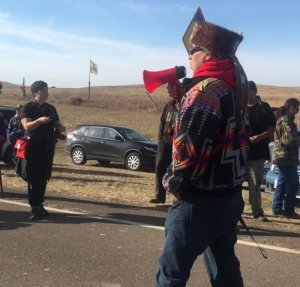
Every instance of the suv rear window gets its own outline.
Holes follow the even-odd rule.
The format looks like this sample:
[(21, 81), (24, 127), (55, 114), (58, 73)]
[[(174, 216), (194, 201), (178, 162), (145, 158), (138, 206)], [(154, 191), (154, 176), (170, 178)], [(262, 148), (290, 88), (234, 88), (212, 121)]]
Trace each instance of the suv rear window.
[(1, 106), (0, 109), (0, 110), (3, 114), (8, 123), (10, 119), (14, 116), (16, 112), (15, 113), (15, 108), (11, 107), (5, 107)]

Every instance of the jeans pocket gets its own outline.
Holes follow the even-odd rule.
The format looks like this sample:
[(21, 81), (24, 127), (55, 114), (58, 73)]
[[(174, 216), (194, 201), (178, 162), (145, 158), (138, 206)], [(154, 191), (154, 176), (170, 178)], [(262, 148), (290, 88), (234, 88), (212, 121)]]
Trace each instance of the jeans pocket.
[(166, 219), (165, 225), (166, 233), (174, 224), (174, 220), (176, 219), (178, 210), (180, 208), (181, 202), (182, 201), (178, 201), (172, 205), (168, 210), (168, 213)]
[(181, 201), (181, 202), (180, 206), (176, 207), (176, 221), (184, 222), (188, 222), (190, 223), (191, 221), (193, 208), (191, 204), (185, 201)]
[(184, 201), (178, 201), (180, 202), (176, 202), (171, 208), (170, 206), (165, 225), (167, 231), (174, 228), (175, 226), (184, 222), (190, 223), (191, 222), (192, 212), (192, 206)]
[(177, 201), (174, 203), (172, 205), (169, 209), (169, 211), (174, 210), (180, 206), (182, 202), (183, 201), (178, 200), (180, 201)]

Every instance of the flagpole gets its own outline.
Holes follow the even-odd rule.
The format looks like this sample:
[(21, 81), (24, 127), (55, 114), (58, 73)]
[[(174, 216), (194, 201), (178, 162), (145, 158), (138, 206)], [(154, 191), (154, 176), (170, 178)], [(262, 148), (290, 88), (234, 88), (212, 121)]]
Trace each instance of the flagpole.
[(88, 98), (90, 101), (90, 71), (91, 63), (90, 61), (89, 74), (89, 81), (88, 94)]
[(20, 87), (22, 91), (23, 95), (23, 97), (26, 97), (26, 92), (25, 81), (25, 77), (23, 77), (23, 82), (21, 87)]

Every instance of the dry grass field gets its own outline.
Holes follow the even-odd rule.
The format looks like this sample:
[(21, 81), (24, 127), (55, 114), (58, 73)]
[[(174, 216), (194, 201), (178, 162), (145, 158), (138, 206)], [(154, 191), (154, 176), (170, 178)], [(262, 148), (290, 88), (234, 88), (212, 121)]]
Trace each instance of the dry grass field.
[[(53, 87), (49, 88), (49, 102), (55, 105), (59, 113), (61, 120), (70, 131), (77, 123), (95, 123), (116, 124), (134, 128), (153, 140), (156, 140), (161, 111), (168, 98), (166, 91), (163, 87), (155, 91), (153, 98), (157, 105), (157, 112), (146, 95), (144, 86), (122, 86), (118, 87), (92, 87), (90, 100), (88, 97), (88, 88), (63, 89)], [(100, 166), (97, 161), (89, 161), (83, 166), (73, 165), (68, 155), (63, 151), (64, 143), (58, 142), (53, 170), (53, 176), (48, 186), (48, 191), (60, 195), (65, 195), (88, 198), (97, 200), (118, 200), (146, 206), (154, 190), (154, 173), (149, 170), (137, 172), (128, 171), (121, 165), (113, 164), (107, 167)], [(272, 106), (281, 106), (287, 98), (293, 97), (300, 98), (300, 88), (289, 88), (258, 85), (258, 94)], [(31, 100), (29, 87), (25, 88), (28, 96), (23, 99), (20, 86), (2, 82), (3, 88), (3, 93), (0, 98), (1, 105), (12, 106)], [(16, 177), (13, 170), (6, 167), (3, 171), (3, 178), (4, 188), (14, 188), (26, 191), (26, 184), (20, 178)], [(271, 198), (269, 194), (262, 194), (266, 211), (270, 209)], [(171, 196), (166, 200), (171, 203)], [(78, 103), (79, 98), (82, 103)]]

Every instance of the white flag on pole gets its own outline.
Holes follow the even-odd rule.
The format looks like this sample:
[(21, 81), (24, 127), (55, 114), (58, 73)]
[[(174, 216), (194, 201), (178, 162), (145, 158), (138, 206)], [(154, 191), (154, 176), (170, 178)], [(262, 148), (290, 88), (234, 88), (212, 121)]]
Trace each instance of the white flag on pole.
[(98, 74), (98, 68), (96, 63), (94, 63), (91, 59), (90, 62), (90, 73)]

